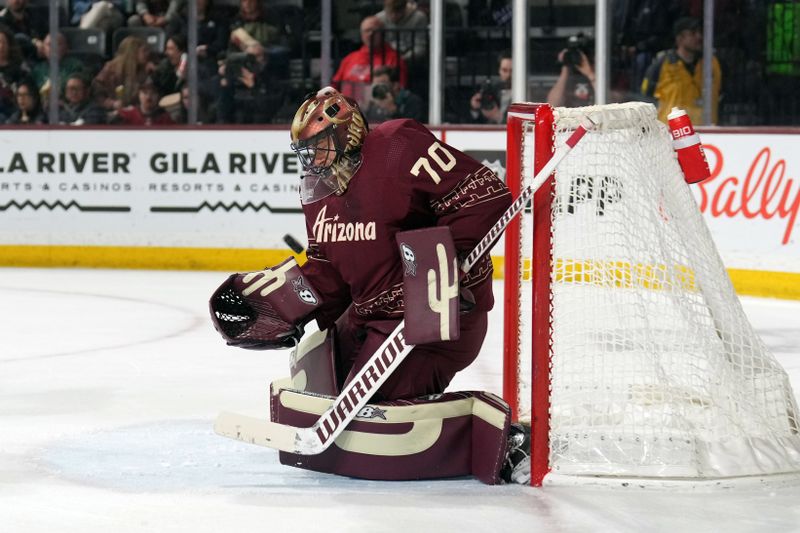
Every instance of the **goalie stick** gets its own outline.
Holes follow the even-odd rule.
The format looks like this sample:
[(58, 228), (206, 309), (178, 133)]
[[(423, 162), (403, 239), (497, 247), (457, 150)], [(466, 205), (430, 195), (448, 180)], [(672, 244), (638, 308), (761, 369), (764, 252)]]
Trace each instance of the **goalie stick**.
[[(301, 428), (230, 412), (220, 413), (213, 428), (217, 434), (246, 442), (300, 455), (316, 455), (326, 450), (356, 416), (368, 401), (411, 351), (414, 346), (405, 342), (404, 333), (405, 321), (402, 320), (316, 422), (311, 427)], [(556, 151), (547, 163), (494, 225), (462, 263), (461, 268), (466, 273), (497, 239), (510, 222), (522, 209), (536, 191), (577, 144), (587, 131), (596, 125), (587, 117)]]

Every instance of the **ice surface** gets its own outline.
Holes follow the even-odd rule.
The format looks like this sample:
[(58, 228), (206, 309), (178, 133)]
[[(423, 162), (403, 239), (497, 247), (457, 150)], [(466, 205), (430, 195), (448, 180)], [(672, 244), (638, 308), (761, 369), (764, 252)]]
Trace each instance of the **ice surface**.
[[(236, 531), (295, 532), (413, 532), (524, 531), (547, 532), (646, 531), (800, 531), (800, 484), (695, 492), (563, 487), (486, 486), (472, 479), (398, 483), (356, 480), (280, 466), (276, 452), (218, 437), (211, 430), (213, 418), (222, 409), (266, 417), (268, 382), (287, 375), (287, 352), (252, 352), (225, 347), (207, 319), (207, 298), (227, 274), (220, 273), (39, 269), (0, 269), (0, 532), (213, 532)], [(759, 333), (790, 374), (796, 393), (800, 388), (800, 303), (744, 298), (744, 307)], [(494, 312), (485, 348), (474, 365), (455, 378), (450, 390), (481, 389), (500, 392), (501, 312)]]

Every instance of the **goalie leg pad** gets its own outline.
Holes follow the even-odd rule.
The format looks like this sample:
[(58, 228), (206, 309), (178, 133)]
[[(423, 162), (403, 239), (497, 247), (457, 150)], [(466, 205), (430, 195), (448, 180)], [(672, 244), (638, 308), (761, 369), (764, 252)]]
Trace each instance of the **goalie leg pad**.
[[(315, 471), (373, 480), (421, 480), (472, 475), (487, 484), (500, 483), (499, 472), (505, 458), (511, 411), (503, 400), (487, 392), (453, 392), (412, 400), (369, 404), (360, 411), (355, 419), (327, 450), (318, 455), (299, 455), (281, 452), (280, 459), (282, 464)], [(271, 417), (274, 422), (309, 428), (331, 404), (334, 398), (284, 388), (291, 382), (284, 380), (271, 384)]]

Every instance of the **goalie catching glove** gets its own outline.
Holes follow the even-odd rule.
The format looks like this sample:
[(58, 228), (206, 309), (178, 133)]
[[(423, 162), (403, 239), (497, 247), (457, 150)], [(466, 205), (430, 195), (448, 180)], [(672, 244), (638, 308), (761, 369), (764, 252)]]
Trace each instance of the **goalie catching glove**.
[(213, 294), (209, 303), (211, 318), (215, 328), (222, 336), (228, 345), (249, 349), (277, 349), (294, 347), (303, 335), (305, 324), (310, 320), (309, 315), (320, 306), (320, 297), (304, 277), (294, 258), (290, 258), (275, 267), (256, 272), (231, 275)]

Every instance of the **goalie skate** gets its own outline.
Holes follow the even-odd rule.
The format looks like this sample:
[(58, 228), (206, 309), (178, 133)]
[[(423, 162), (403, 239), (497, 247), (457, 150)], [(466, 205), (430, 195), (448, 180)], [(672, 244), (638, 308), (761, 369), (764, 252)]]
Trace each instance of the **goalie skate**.
[(518, 423), (514, 423), (509, 426), (508, 443), (508, 447), (505, 460), (500, 472), (501, 479), (506, 483), (511, 483), (526, 484), (530, 483), (531, 468), (530, 457), (530, 426), (524, 425)]

